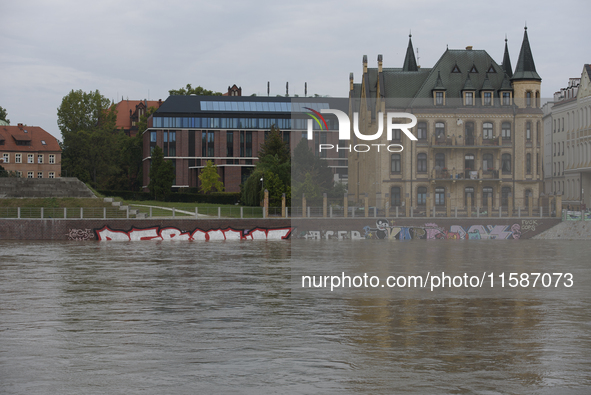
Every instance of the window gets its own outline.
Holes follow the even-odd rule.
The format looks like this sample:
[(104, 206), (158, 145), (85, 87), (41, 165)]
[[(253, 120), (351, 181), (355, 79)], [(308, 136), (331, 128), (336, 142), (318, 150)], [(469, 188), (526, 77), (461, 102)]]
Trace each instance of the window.
[(426, 122), (419, 122), (417, 126), (417, 137), (420, 141), (421, 140), (427, 139), (427, 126)]
[(485, 153), (483, 156), (483, 165), (482, 167), (483, 171), (490, 171), (494, 170), (493, 159), (493, 155), (490, 153)]
[(488, 206), (488, 199), (490, 196), (491, 200), (491, 209), (494, 204), (493, 188), (491, 187), (483, 187), (482, 191), (483, 201), (483, 206)]
[(484, 124), (483, 122), (483, 138), (486, 139), (493, 139), (493, 124), (489, 122), (485, 122)]
[(34, 163), (34, 154), (28, 154), (27, 157), (27, 163), (31, 164)]
[(9, 159), (10, 155), (8, 153), (4, 153), (3, 156), (3, 163), (9, 163)]
[(531, 141), (531, 122), (527, 121), (529, 122), (526, 122), (526, 140)]
[(443, 122), (437, 122), (435, 125), (435, 132), (436, 138), (444, 138), (445, 136), (445, 126)]
[(484, 92), (483, 97), (483, 105), (486, 106), (491, 106), (492, 104), (492, 93), (490, 92)]
[(503, 187), (501, 193), (501, 205), (504, 206), (508, 206), (509, 202), (509, 198), (511, 194), (511, 188), (509, 187)]
[(55, 156), (54, 154), (50, 154), (49, 157), (49, 164), (55, 164)]
[(527, 153), (526, 156), (526, 174), (531, 174), (532, 168), (531, 157), (531, 153)]
[(401, 130), (399, 129), (393, 129), (392, 132), (392, 141), (399, 141), (401, 138)]
[(472, 92), (465, 92), (465, 105), (467, 106), (471, 106), (474, 104), (473, 101), (473, 97), (474, 93)]
[(22, 154), (15, 154), (15, 163), (22, 163), (21, 157), (22, 159)]
[(436, 97), (436, 105), (441, 105), (441, 107), (444, 103), (444, 92), (437, 92), (435, 93)]
[(502, 104), (507, 106), (510, 105), (511, 105), (511, 96), (510, 92), (503, 92), (502, 95)]
[(34, 178), (34, 173), (33, 171), (29, 171), (27, 174), (27, 178), (32, 178), (30, 179)]
[(49, 172), (48, 174), (48, 178), (55, 178), (55, 173), (53, 172)]
[(202, 157), (214, 157), (215, 155), (215, 148), (214, 143), (215, 139), (215, 135), (213, 131), (203, 131), (202, 134)]
[(151, 142), (155, 143), (157, 138), (157, 132), (155, 131), (151, 131), (150, 134), (150, 142)]
[(43, 173), (42, 172), (38, 172), (37, 174), (37, 178), (43, 178)]
[(226, 132), (226, 156), (228, 157), (232, 157), (234, 156), (233, 149), (233, 137), (234, 133), (232, 132)]
[(240, 133), (240, 156), (243, 157), (252, 157), (252, 132), (248, 132), (242, 131)]
[(43, 164), (43, 154), (39, 154), (37, 155), (38, 161), (39, 164)]
[(503, 122), (501, 131), (503, 140), (511, 140), (511, 124), (508, 122)]
[(509, 154), (502, 154), (502, 171), (506, 173), (511, 173), (511, 155)]
[(391, 201), (390, 203), (392, 207), (400, 206), (401, 204), (401, 188), (399, 187), (392, 187), (391, 190)]
[(472, 207), (475, 205), (474, 192), (474, 188), (472, 187), (466, 187), (465, 190), (465, 206), (468, 207), (468, 200), (470, 197), (470, 207)]
[(391, 173), (400, 173), (401, 171), (401, 155), (399, 154), (391, 154)]
[(527, 107), (531, 107), (532, 101), (532, 93), (531, 91), (527, 91), (526, 94), (526, 105)]
[(445, 188), (441, 187), (437, 187), (439, 188), (435, 188), (435, 204), (439, 206), (444, 205), (445, 205)]
[(440, 170), (446, 168), (445, 161), (445, 154), (443, 153), (437, 153), (435, 156), (435, 166)]
[(425, 153), (419, 153), (417, 156), (417, 172), (420, 173), (426, 173), (427, 171), (427, 154)]
[(426, 204), (426, 200), (427, 188), (425, 187), (418, 187), (417, 192), (417, 204), (421, 206), (425, 206)]
[(22, 171), (16, 171), (17, 176), (18, 178), (22, 178)]

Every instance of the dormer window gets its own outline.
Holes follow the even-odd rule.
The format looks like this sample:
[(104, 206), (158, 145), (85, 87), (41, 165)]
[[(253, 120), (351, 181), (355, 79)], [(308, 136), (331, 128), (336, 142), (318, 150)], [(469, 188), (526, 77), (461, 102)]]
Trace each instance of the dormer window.
[(493, 66), (492, 64), (491, 64), (487, 71), (487, 73), (496, 73), (496, 71)]
[(478, 71), (475, 65), (473, 64), (472, 68), (470, 69), (469, 73), (478, 73)]
[(434, 92), (435, 100), (435, 105), (440, 106), (446, 105), (445, 104), (445, 92), (443, 91), (436, 91)]
[(483, 106), (491, 106), (492, 104), (492, 92), (488, 91), (489, 92), (485, 91), (486, 92), (482, 92), (482, 102)]
[(452, 73), (461, 73), (461, 72), (457, 64), (455, 64), (451, 72)]
[(464, 105), (467, 106), (473, 106), (474, 104), (474, 92), (472, 91), (468, 91), (464, 92)]
[(502, 92), (502, 104), (503, 106), (507, 106), (511, 105), (511, 92), (507, 91), (503, 91), (505, 92)]

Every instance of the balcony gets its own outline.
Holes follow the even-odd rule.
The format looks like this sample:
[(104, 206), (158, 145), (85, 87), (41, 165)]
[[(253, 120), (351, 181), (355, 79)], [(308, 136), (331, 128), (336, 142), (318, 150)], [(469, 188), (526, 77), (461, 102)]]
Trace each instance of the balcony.
[(454, 181), (459, 180), (498, 180), (502, 177), (502, 172), (498, 169), (490, 168), (487, 170), (474, 170), (470, 169), (458, 170), (454, 169), (450, 170), (446, 169), (436, 170), (438, 169), (433, 169), (431, 173), (431, 180), (450, 180)]

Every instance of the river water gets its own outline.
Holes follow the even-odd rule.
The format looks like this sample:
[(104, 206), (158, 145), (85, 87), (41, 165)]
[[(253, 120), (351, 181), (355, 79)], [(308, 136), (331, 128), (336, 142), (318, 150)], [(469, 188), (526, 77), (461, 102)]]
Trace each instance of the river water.
[[(283, 241), (201, 242), (0, 242), (0, 394), (278, 394), (338, 393), (343, 394), (591, 394), (591, 296), (588, 241), (424, 241), (395, 242), (382, 240), (336, 241), (289, 240)], [(466, 277), (467, 281), (485, 280), (482, 285), (441, 288), (382, 287), (388, 276), (428, 275), (435, 276)], [(365, 274), (381, 281), (379, 287), (301, 288), (302, 276), (361, 277)], [(508, 286), (508, 275), (512, 273), (541, 273), (537, 286)], [(572, 273), (572, 287), (564, 274), (555, 284), (557, 273)]]

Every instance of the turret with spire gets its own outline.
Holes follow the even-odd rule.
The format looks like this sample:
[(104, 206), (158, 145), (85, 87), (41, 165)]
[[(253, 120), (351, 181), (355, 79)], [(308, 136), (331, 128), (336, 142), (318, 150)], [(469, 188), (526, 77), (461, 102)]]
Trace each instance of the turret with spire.
[(503, 70), (508, 76), (510, 79), (513, 75), (513, 73), (509, 54), (507, 41), (508, 41), (506, 36), (505, 39), (505, 47), (502, 65)]
[(535, 65), (533, 57), (528, 38), (527, 27), (524, 27), (524, 35), (522, 44), (514, 75), (511, 77), (512, 81), (519, 80), (536, 80), (541, 81), (541, 78), (536, 71)]
[(538, 108), (540, 103), (541, 82), (541, 78), (536, 71), (535, 65), (528, 37), (527, 26), (524, 29), (524, 34), (521, 48), (515, 71), (510, 79), (513, 86), (515, 103), (518, 107), (527, 108), (527, 107)]
[(405, 58), (403, 66), (403, 71), (418, 71), (418, 68), (416, 60), (412, 43), (412, 34), (409, 34), (409, 41)]

